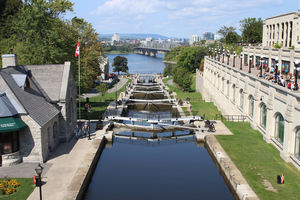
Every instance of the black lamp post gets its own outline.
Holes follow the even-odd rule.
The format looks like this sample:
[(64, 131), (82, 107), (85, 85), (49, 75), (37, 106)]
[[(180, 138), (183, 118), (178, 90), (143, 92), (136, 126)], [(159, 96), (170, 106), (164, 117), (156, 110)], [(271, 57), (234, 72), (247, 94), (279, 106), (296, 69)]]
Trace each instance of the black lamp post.
[(209, 48), (209, 59), (211, 56), (211, 48)]
[(230, 55), (229, 50), (227, 50), (227, 65), (229, 65), (229, 63)]
[(215, 60), (217, 60), (217, 50), (215, 48), (215, 52), (214, 50), (215, 54), (214, 55)]
[(221, 51), (219, 48), (218, 55), (218, 60), (220, 63)]
[(241, 52), (240, 57), (240, 70), (242, 70), (242, 68), (243, 62), (242, 64), (243, 58), (243, 54)]
[(295, 65), (294, 69), (296, 70), (294, 70), (295, 76), (295, 88), (293, 89), (298, 90), (297, 78), (299, 67), (298, 69), (299, 63), (298, 59), (297, 61), (296, 59), (294, 63), (295, 63)]
[(40, 200), (42, 200), (42, 191), (41, 186), (42, 188), (42, 182), (41, 175), (43, 171), (43, 167), (39, 164), (35, 169), (36, 172), (38, 176), (36, 179), (36, 186), (39, 187), (40, 195)]
[(275, 83), (277, 83), (278, 69), (278, 58), (275, 58)]
[(233, 54), (234, 52), (233, 63), (233, 67), (235, 67), (235, 62), (236, 56), (236, 52), (234, 50)]
[(251, 66), (252, 62), (251, 64), (252, 59), (252, 55), (250, 55), (249, 58), (249, 68), (248, 73), (251, 73)]
[(90, 135), (90, 118), (91, 106), (92, 105), (88, 104), (87, 113), (88, 111), (88, 118), (89, 122), (88, 127), (88, 140), (91, 140)]
[(260, 77), (262, 77), (262, 71), (264, 58), (262, 55), (260, 61), (261, 61), (260, 64)]

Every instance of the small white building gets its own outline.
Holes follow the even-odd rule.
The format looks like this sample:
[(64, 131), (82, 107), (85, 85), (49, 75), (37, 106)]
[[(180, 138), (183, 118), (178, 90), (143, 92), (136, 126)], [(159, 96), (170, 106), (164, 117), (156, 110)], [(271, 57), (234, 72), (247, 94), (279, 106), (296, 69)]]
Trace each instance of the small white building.
[(195, 43), (200, 42), (200, 36), (198, 35), (192, 35), (190, 39), (189, 44), (192, 45)]
[(120, 34), (119, 33), (115, 33), (112, 38), (112, 44), (115, 42), (119, 42), (120, 40)]

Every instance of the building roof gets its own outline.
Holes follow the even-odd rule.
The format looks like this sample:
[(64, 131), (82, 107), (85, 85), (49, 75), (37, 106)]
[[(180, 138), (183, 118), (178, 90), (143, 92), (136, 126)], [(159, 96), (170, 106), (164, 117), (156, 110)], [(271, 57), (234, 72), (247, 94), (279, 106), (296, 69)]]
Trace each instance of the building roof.
[(295, 16), (299, 14), (296, 12), (288, 12), (290, 13), (286, 13), (274, 16), (270, 17), (265, 19), (264, 21), (276, 18), (279, 18), (284, 17), (290, 15), (295, 15)]
[(18, 114), (18, 113), (10, 101), (5, 93), (1, 93), (3, 94), (0, 94), (0, 118), (13, 116)]
[[(18, 100), (22, 105), (32, 119), (36, 121), (40, 126), (43, 126), (61, 112), (51, 103), (50, 104), (51, 100), (32, 75), (30, 70), (23, 66), (19, 66), (17, 67), (10, 67), (0, 70), (0, 75), (5, 81), (14, 95), (15, 95)], [(12, 74), (26, 74), (29, 87), (26, 87), (23, 91), (23, 89), (19, 87), (15, 80), (13, 79)]]
[(26, 68), (31, 71), (32, 75), (33, 75), (40, 85), (50, 98), (51, 100), (55, 102), (60, 100), (60, 96), (63, 79), (65, 65), (63, 64), (58, 64), (56, 65), (26, 65)]

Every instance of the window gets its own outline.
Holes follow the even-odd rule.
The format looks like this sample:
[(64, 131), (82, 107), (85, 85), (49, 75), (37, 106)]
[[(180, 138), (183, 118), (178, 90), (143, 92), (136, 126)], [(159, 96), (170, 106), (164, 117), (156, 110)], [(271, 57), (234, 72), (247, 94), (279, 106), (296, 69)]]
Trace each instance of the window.
[(251, 94), (249, 97), (249, 115), (252, 119), (253, 118), (254, 110), (254, 98)]
[(242, 111), (244, 108), (244, 93), (242, 88), (240, 91), (240, 107)]
[(299, 155), (300, 151), (300, 130), (299, 128), (296, 132), (296, 133), (295, 137), (296, 135), (295, 142), (295, 149), (294, 156), (298, 159), (300, 160), (300, 153)]
[(19, 151), (19, 133), (17, 132), (10, 132), (6, 133), (1, 133), (0, 136), (0, 154), (10, 154)]
[(234, 104), (235, 102), (235, 91), (236, 87), (235, 89), (235, 84), (233, 84), (233, 100), (232, 98), (233, 102)]
[(229, 98), (230, 94), (230, 83), (231, 82), (227, 81), (227, 95)]
[(53, 138), (56, 138), (57, 136), (57, 122), (55, 122), (53, 126)]
[(284, 138), (284, 119), (283, 117), (280, 113), (276, 115), (275, 120), (275, 138), (282, 144), (283, 144)]
[(267, 116), (267, 108), (265, 104), (263, 103), (260, 107), (260, 124), (264, 129), (266, 128)]

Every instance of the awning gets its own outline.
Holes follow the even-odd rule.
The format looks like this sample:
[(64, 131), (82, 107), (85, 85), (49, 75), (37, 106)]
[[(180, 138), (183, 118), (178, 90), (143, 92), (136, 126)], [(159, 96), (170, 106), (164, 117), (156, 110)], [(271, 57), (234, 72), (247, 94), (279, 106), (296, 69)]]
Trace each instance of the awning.
[(11, 132), (20, 130), (22, 128), (28, 126), (19, 118), (12, 117), (9, 117), (5, 118), (0, 118), (0, 133), (7, 132)]

